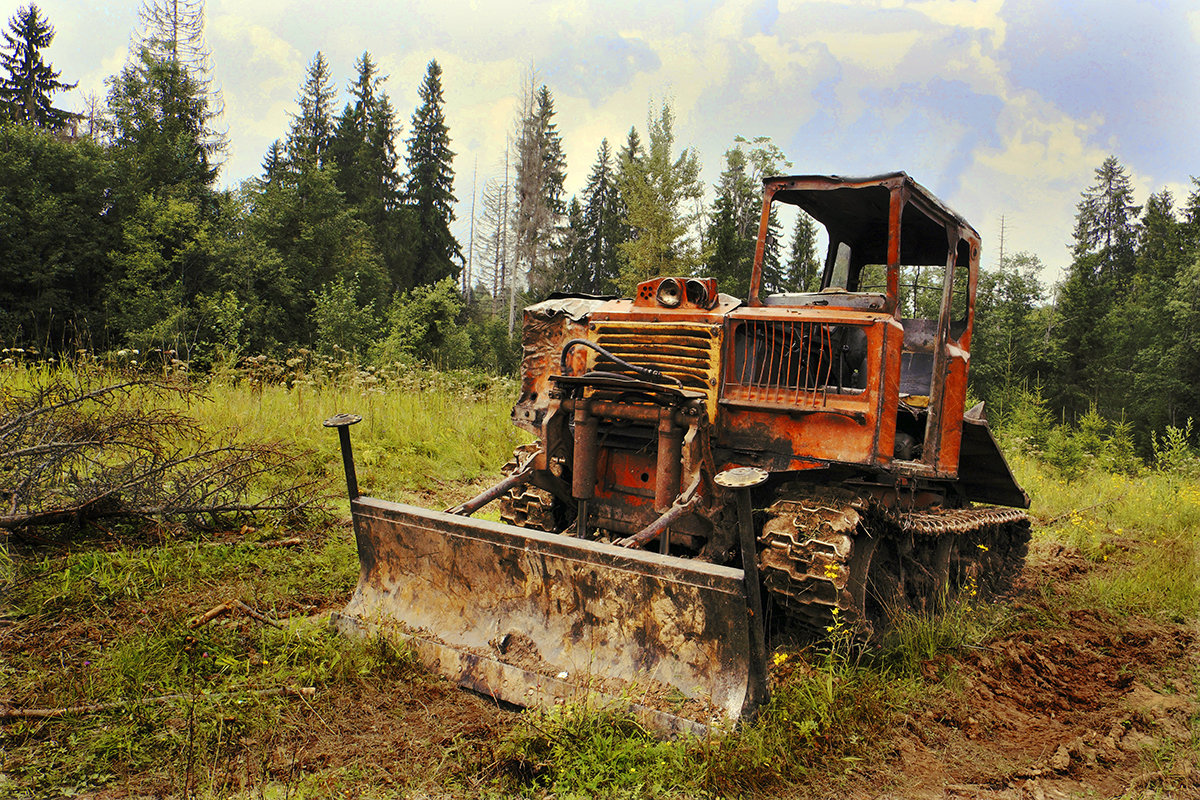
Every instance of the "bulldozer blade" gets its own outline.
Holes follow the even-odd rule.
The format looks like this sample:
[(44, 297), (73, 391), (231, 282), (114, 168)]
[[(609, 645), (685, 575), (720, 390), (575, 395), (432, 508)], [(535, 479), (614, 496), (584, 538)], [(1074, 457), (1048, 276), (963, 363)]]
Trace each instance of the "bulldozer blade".
[(342, 632), (391, 634), (409, 642), (427, 667), (472, 690), (515, 705), (547, 707), (563, 701), (583, 701), (627, 709), (660, 731), (698, 733), (750, 711), (752, 670), (747, 604), (742, 570), (464, 517), (360, 496), (350, 503), (360, 562), (360, 580), (349, 604), (333, 621)]

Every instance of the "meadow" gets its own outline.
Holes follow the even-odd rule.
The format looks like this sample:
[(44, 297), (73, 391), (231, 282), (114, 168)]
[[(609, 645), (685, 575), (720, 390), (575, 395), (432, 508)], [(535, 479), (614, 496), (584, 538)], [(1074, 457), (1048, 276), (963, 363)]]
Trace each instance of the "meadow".
[[(1017, 594), (994, 603), (961, 598), (937, 618), (904, 618), (881, 645), (864, 649), (842, 631), (805, 648), (772, 655), (773, 699), (756, 721), (720, 738), (662, 740), (627, 717), (589, 707), (523, 713), (457, 689), (424, 671), (407, 650), (384, 640), (348, 640), (331, 631), (327, 619), (352, 592), (358, 573), (335, 434), (320, 423), (338, 412), (360, 413), (364, 421), (352, 429), (360, 487), (365, 494), (435, 507), (449, 507), (494, 481), (514, 447), (528, 440), (507, 421), (516, 388), (512, 380), (418, 370), (303, 370), (292, 371), (268, 380), (249, 372), (220, 372), (196, 393), (156, 395), (146, 401), (188, 415), (203, 429), (287, 449), (286, 469), (310, 486), (313, 500), (302, 517), (265, 514), (227, 528), (166, 518), (9, 533), (0, 558), (0, 797), (117, 796), (238, 797), (582, 797), (873, 796), (889, 785), (898, 797), (919, 796), (920, 781), (957, 780), (998, 796), (1029, 781), (1070, 780), (1104, 796), (1185, 796), (1197, 786), (1194, 765), (1200, 755), (1200, 665), (1195, 644), (1200, 607), (1200, 482), (1186, 460), (1121, 474), (1094, 466), (1066, 475), (1035, 456), (1009, 453), (1017, 478), (1034, 499), (1035, 542)], [(1108, 673), (1120, 691), (1083, 716), (1083, 700), (1066, 702), (1056, 718), (1066, 747), (1067, 768), (1056, 771), (1045, 755), (1008, 748), (1005, 698), (1039, 692), (1046, 703)], [(1168, 713), (1123, 711), (1121, 663), (1155, 696), (1176, 698)], [(1089, 736), (1111, 722), (1142, 738), (1118, 759), (1087, 758)], [(1080, 665), (1064, 654), (1058, 669), (1079, 668), (1073, 678), (1022, 668), (1060, 643), (1095, 656)], [(0, 388), (11, 395), (40, 378), (20, 366), (0, 373)], [(941, 764), (913, 770), (913, 748)], [(1137, 649), (1123, 646), (1148, 630), (1155, 634)]]

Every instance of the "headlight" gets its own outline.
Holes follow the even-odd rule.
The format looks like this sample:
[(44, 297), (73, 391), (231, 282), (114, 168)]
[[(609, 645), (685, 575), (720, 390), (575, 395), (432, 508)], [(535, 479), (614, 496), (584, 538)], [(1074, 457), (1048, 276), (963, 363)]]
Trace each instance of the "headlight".
[(684, 297), (684, 293), (678, 281), (673, 278), (666, 278), (661, 281), (658, 288), (656, 296), (656, 300), (658, 304), (666, 308), (674, 308), (679, 307)]
[(694, 279), (688, 279), (685, 284), (686, 290), (686, 297), (688, 302), (700, 308), (705, 309), (709, 308), (711, 299), (709, 295), (709, 291), (704, 282)]

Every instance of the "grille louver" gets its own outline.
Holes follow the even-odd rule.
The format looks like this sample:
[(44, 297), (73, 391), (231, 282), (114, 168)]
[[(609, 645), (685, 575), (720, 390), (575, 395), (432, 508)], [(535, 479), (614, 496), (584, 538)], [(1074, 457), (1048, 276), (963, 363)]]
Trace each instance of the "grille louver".
[[(607, 322), (596, 324), (596, 340), (598, 344), (629, 363), (654, 369), (680, 380), (685, 389), (703, 391), (706, 395), (711, 410), (716, 391), (721, 333), (720, 326), (673, 323), (622, 323)], [(632, 371), (624, 370), (617, 365), (605, 364), (603, 368), (635, 376)]]

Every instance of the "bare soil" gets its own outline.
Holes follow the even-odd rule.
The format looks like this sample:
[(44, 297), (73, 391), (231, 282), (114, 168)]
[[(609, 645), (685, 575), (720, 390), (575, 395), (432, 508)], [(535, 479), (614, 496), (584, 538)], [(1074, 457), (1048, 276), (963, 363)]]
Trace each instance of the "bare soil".
[(890, 762), (874, 771), (870, 782), (892, 784), (886, 791), (859, 786), (853, 796), (865, 798), (987, 798), (991, 800), (1141, 797), (1200, 798), (1200, 774), (1194, 761), (1198, 713), (1196, 680), (1200, 657), (1196, 628), (1138, 617), (1120, 618), (1096, 609), (1059, 610), (1055, 595), (1067, 593), (1067, 582), (1087, 571), (1087, 562), (1071, 551), (1055, 548), (1034, 553), (1013, 605), (1027, 623), (982, 649), (924, 664), (929, 677), (944, 677), (949, 690), (933, 699), (928, 708), (908, 716), (894, 737)]

